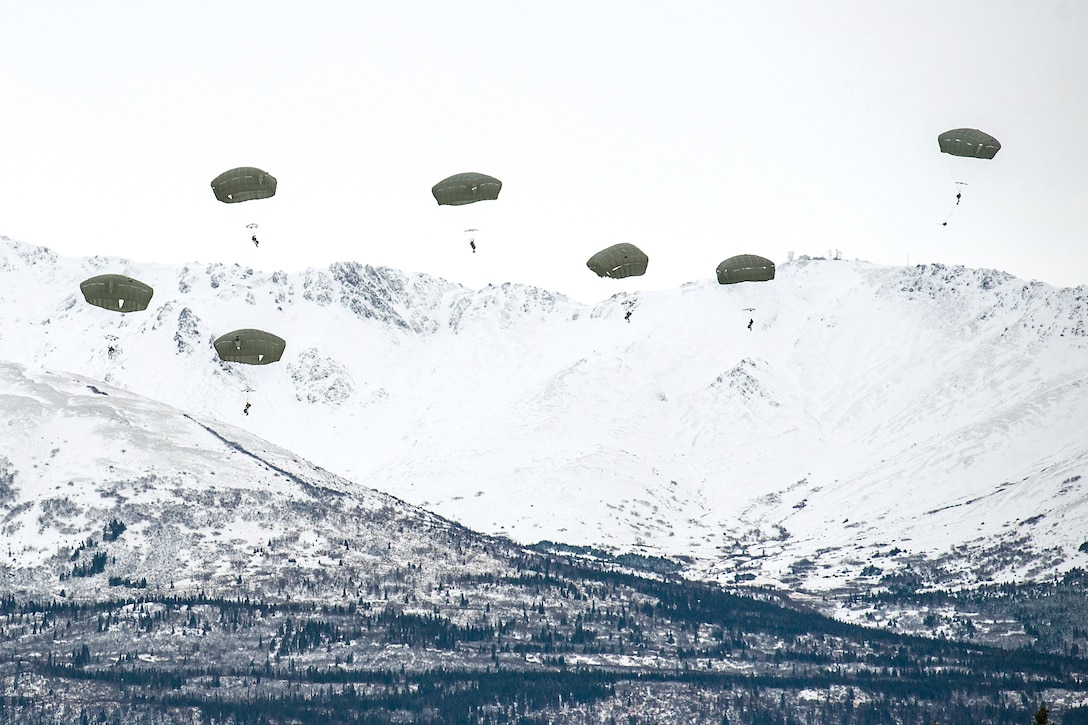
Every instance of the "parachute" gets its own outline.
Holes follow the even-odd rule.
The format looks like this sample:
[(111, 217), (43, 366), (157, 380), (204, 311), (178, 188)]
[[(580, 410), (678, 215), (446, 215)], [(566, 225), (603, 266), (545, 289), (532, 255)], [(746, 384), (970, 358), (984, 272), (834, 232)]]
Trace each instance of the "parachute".
[(1000, 142), (992, 136), (977, 129), (963, 128), (950, 130), (939, 135), (938, 140), (941, 152), (954, 156), (984, 159), (993, 159), (1001, 147)]
[(773, 280), (775, 276), (775, 266), (773, 262), (760, 256), (745, 254), (729, 258), (720, 263), (716, 270), (718, 284), (733, 284), (743, 282), (756, 282)]
[(587, 262), (587, 266), (600, 277), (606, 277), (618, 279), (633, 276), (639, 276), (645, 274), (648, 264), (648, 256), (633, 244), (625, 243), (619, 243), (602, 250), (593, 255)]
[(211, 181), (212, 190), (218, 200), (225, 203), (237, 203), (252, 200), (269, 198), (275, 195), (277, 186), (276, 178), (264, 171), (254, 167), (239, 167), (224, 172)]
[(495, 178), (481, 173), (470, 172), (452, 175), (432, 187), (432, 193), (439, 205), (449, 205), (454, 206), (468, 204), (480, 201), (497, 199), (502, 187), (502, 182)]
[(225, 334), (216, 339), (213, 344), (219, 357), (224, 361), (256, 365), (269, 364), (280, 360), (286, 345), (283, 339), (271, 333), (255, 329), (240, 329)]
[(149, 285), (129, 277), (117, 274), (105, 274), (89, 278), (80, 284), (80, 289), (88, 303), (105, 309), (124, 313), (146, 310), (153, 295), (153, 290)]
[[(947, 154), (948, 166), (954, 182), (958, 185), (968, 186), (986, 166), (982, 161), (992, 160), (1001, 148), (1000, 142), (992, 136), (978, 129), (962, 128), (946, 131), (938, 136), (939, 147), (942, 154)], [(955, 206), (959, 206), (963, 195), (961, 190), (955, 196)], [(948, 216), (940, 225), (947, 226), (955, 207)]]

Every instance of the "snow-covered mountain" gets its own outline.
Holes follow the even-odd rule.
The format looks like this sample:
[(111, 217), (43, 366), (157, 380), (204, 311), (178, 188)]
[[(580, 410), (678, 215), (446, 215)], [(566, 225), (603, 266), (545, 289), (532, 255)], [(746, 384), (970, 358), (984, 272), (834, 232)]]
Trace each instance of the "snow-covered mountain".
[[(947, 582), (1042, 577), (1088, 562), (1088, 481), (1088, 288), (1060, 289), (993, 271), (939, 266), (887, 267), (860, 262), (804, 259), (781, 265), (772, 283), (721, 286), (708, 278), (665, 292), (616, 296), (596, 305), (583, 305), (544, 290), (512, 284), (472, 291), (440, 279), (350, 263), (296, 273), (269, 273), (220, 264), (167, 267), (109, 258), (72, 259), (5, 238), (0, 241), (0, 358), (35, 369), (66, 371), (162, 401), (203, 420), (226, 420), (363, 485), (377, 488), (478, 529), (526, 542), (544, 539), (689, 558), (691, 573), (716, 579), (779, 582), (804, 591), (875, 580), (926, 563)], [(121, 315), (85, 304), (77, 286), (83, 278), (107, 272), (126, 273), (155, 287), (155, 296), (146, 312)], [(282, 363), (258, 368), (219, 362), (210, 343), (217, 335), (241, 327), (263, 328), (288, 340)]]
[(45, 601), (60, 596), (75, 600), (111, 600), (101, 572), (108, 566), (110, 585), (184, 597), (206, 592), (208, 596), (267, 597), (328, 602), (334, 592), (350, 603), (366, 585), (360, 574), (379, 580), (411, 562), (426, 563), (413, 574), (436, 582), (455, 571), (494, 571), (496, 558), (463, 528), (389, 496), (348, 482), (235, 426), (201, 418), (104, 383), (73, 374), (36, 370), (0, 361), (0, 415), (4, 421), (0, 459), (0, 573), (4, 592)]
[[(1069, 610), (1052, 622), (1044, 605), (981, 609), (978, 599), (901, 606), (899, 630), (930, 635), (932, 639), (851, 626), (818, 616), (780, 592), (736, 597), (716, 586), (659, 573), (636, 577), (627, 566), (638, 557), (548, 555), (480, 534), (330, 473), (231, 424), (196, 415), (81, 375), (0, 362), (0, 698), (0, 722), (5, 724), (95, 722), (141, 723), (244, 722), (263, 709), (273, 722), (421, 722), (544, 722), (597, 723), (618, 720), (670, 723), (783, 720), (765, 713), (794, 713), (811, 722), (920, 722), (956, 703), (959, 722), (988, 720), (1004, 697), (1001, 722), (1024, 722), (1028, 703), (1042, 697), (1069, 722), (1084, 710), (1084, 660), (1061, 654), (1083, 643), (1083, 596), (1076, 577), (1049, 592), (1050, 607), (1065, 594)], [(972, 636), (967, 644), (937, 635)], [(964, 632), (970, 617), (981, 626)]]

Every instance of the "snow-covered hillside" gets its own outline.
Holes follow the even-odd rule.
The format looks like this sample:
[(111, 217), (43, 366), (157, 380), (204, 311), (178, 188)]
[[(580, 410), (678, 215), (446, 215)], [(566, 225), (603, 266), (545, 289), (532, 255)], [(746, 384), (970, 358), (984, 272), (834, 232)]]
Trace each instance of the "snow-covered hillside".
[(43, 600), (63, 595), (71, 599), (109, 599), (101, 573), (106, 567), (114, 596), (128, 587), (181, 596), (200, 594), (284, 598), (328, 603), (332, 591), (351, 601), (366, 584), (360, 576), (378, 580), (410, 562), (427, 562), (414, 573), (435, 582), (454, 572), (495, 571), (495, 557), (483, 552), (478, 539), (460, 527), (389, 496), (356, 486), (234, 426), (190, 415), (169, 406), (79, 375), (34, 370), (0, 361), (0, 415), (3, 421), (0, 459), (0, 576), (4, 591)]
[[(861, 262), (804, 259), (781, 266), (773, 283), (721, 286), (709, 278), (666, 292), (618, 296), (590, 307), (540, 289), (507, 284), (473, 291), (439, 279), (350, 263), (298, 273), (264, 272), (224, 265), (166, 267), (107, 258), (72, 259), (4, 238), (0, 243), (0, 360), (82, 375), (154, 398), (206, 419), (227, 420), (361, 484), (383, 490), (479, 529), (526, 542), (547, 539), (692, 558), (692, 572), (724, 580), (777, 581), (814, 590), (891, 574), (924, 558), (963, 580), (1042, 576), (1088, 562), (1078, 548), (1088, 535), (1088, 288), (1059, 289), (992, 271), (938, 266), (884, 267)], [(77, 286), (83, 278), (107, 272), (127, 273), (155, 287), (149, 310), (122, 316), (85, 304)], [(255, 326), (285, 337), (289, 346), (281, 363), (264, 368), (219, 363), (210, 342), (220, 333)], [(247, 386), (253, 407), (243, 416)]]

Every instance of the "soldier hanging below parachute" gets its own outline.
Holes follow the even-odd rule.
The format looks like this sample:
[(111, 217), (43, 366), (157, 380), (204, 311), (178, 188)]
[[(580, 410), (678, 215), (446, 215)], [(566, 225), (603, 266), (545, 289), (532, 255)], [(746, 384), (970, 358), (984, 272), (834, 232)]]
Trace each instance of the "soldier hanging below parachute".
[[(757, 255), (744, 254), (728, 258), (720, 263), (716, 269), (717, 281), (722, 285), (729, 285), (747, 282), (764, 282), (773, 280), (775, 276), (775, 265), (771, 260)], [(750, 316), (747, 327), (751, 332), (754, 324), (754, 316)], [(743, 308), (745, 312), (753, 313), (755, 306)], [(744, 299), (752, 300), (752, 293), (747, 293)]]
[[(278, 185), (277, 178), (257, 167), (239, 167), (222, 172), (212, 180), (211, 187), (216, 199), (226, 204), (235, 204), (248, 201), (267, 199), (275, 196)], [(259, 247), (259, 241), (254, 230), (251, 239), (255, 247)], [(257, 223), (246, 224), (247, 229), (257, 230)]]
[[(946, 154), (952, 176), (955, 184), (965, 187), (974, 180), (995, 156), (1001, 148), (1000, 142), (992, 136), (978, 129), (960, 128), (947, 131), (938, 136), (939, 147), (942, 154)], [(955, 196), (955, 206), (940, 226), (947, 226), (952, 214), (961, 203), (963, 191), (959, 189)]]
[[(466, 172), (447, 177), (432, 187), (432, 194), (439, 206), (461, 206), (475, 203), (480, 201), (497, 200), (503, 184), (498, 178), (475, 172)], [(465, 234), (470, 234), (469, 245), (474, 254), (476, 250), (475, 233), (479, 231), (475, 228), (465, 229)]]

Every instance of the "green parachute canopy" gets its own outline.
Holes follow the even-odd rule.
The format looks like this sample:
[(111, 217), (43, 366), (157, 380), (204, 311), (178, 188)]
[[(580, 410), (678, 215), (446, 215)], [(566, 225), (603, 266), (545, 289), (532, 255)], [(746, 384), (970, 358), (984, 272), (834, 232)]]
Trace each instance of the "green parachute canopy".
[(256, 329), (240, 329), (225, 334), (216, 339), (213, 344), (220, 358), (225, 361), (257, 365), (268, 364), (279, 361), (287, 345), (283, 339), (271, 333)]
[(439, 205), (462, 205), (485, 200), (493, 200), (497, 199), (502, 187), (502, 182), (495, 178), (481, 173), (470, 172), (452, 175), (432, 187), (432, 193)]
[(253, 167), (239, 167), (224, 172), (211, 181), (211, 186), (216, 197), (220, 201), (226, 203), (235, 203), (272, 197), (276, 194), (277, 182), (275, 177), (260, 169)]
[(645, 274), (648, 264), (648, 256), (633, 244), (625, 243), (619, 243), (602, 250), (593, 255), (587, 262), (587, 266), (599, 276), (619, 279), (631, 276), (639, 276)]
[(129, 277), (117, 274), (105, 274), (88, 278), (79, 285), (88, 303), (105, 309), (124, 313), (145, 310), (148, 306), (153, 295), (153, 290), (149, 285)]
[(960, 157), (987, 159), (993, 159), (1001, 147), (1000, 142), (992, 136), (977, 129), (961, 128), (944, 132), (938, 136), (938, 140), (941, 152)]
[(775, 276), (775, 266), (773, 262), (760, 256), (745, 254), (729, 258), (720, 263), (716, 269), (717, 279), (720, 284), (732, 284), (742, 282), (756, 282), (773, 280)]

